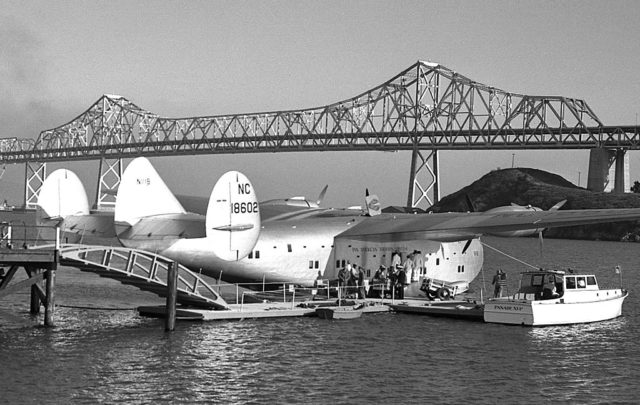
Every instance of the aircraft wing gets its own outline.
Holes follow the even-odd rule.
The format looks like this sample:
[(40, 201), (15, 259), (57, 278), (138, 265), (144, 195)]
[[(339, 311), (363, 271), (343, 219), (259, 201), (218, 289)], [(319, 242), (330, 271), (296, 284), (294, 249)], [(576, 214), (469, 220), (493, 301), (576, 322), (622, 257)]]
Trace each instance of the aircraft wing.
[[(275, 204), (268, 202), (260, 202), (260, 206), (261, 220), (264, 222), (273, 220), (294, 219), (298, 219), (302, 216), (311, 216), (319, 212), (327, 211), (327, 209), (319, 208), (312, 208), (300, 206), (281, 204)], [(204, 197), (199, 197), (180, 195), (175, 196), (187, 212), (206, 215), (209, 199)]]
[(367, 219), (335, 237), (339, 238), (366, 241), (389, 242), (397, 241), (418, 240), (422, 239), (445, 242), (467, 240), (489, 233), (520, 230), (527, 230), (601, 223), (640, 220), (640, 208), (626, 209), (569, 210), (561, 211), (520, 211), (491, 213), (487, 212), (479, 213), (413, 214), (385, 214)]

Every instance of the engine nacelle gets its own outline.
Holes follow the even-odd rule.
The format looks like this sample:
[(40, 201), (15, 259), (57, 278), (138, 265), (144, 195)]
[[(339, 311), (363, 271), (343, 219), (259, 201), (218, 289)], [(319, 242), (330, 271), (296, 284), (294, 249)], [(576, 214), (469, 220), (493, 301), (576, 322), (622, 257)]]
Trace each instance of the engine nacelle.
[[(521, 206), (516, 204), (512, 204), (508, 206), (502, 206), (491, 209), (486, 211), (486, 213), (518, 212), (527, 211), (544, 211), (540, 208), (529, 205), (525, 206)], [(507, 237), (516, 237), (529, 236), (537, 234), (543, 231), (545, 228), (540, 228), (538, 229), (526, 230), (510, 231), (489, 233), (494, 236)]]

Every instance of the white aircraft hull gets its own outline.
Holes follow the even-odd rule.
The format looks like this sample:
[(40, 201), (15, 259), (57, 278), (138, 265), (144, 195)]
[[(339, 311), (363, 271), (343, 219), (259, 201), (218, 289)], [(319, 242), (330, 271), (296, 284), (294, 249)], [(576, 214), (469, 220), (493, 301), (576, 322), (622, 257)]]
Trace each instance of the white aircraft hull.
[(224, 261), (212, 253), (207, 238), (178, 240), (166, 249), (158, 250), (161, 254), (176, 260), (195, 271), (217, 278), (221, 276), (225, 280), (232, 282), (255, 283), (292, 283), (303, 286), (313, 286), (318, 277), (327, 280), (337, 279), (338, 272), (347, 262), (364, 267), (366, 278), (370, 280), (380, 265), (390, 266), (392, 251), (399, 251), (404, 257), (415, 250), (420, 250), (424, 257), (424, 266), (422, 274), (416, 274), (415, 278), (422, 276), (452, 282), (470, 283), (481, 270), (483, 259), (482, 245), (475, 239), (465, 251), (465, 242), (442, 243), (422, 240), (394, 243), (342, 241), (334, 245), (334, 236), (346, 228), (343, 218), (321, 221), (298, 221), (294, 224), (285, 222), (265, 222), (257, 243), (249, 256), (238, 261)]
[(484, 313), (484, 322), (532, 326), (545, 326), (597, 322), (615, 318), (621, 315), (623, 302), (628, 293), (619, 289), (609, 290), (585, 291), (577, 293), (567, 293), (564, 297), (545, 300), (537, 300), (506, 298), (491, 299), (485, 304)]

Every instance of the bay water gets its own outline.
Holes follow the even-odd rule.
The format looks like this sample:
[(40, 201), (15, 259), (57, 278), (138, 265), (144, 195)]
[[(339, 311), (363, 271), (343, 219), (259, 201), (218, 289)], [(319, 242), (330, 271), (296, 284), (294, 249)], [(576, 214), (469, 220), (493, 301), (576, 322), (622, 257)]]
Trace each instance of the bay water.
[[(14, 404), (23, 403), (311, 403), (316, 404), (395, 403), (639, 403), (640, 368), (640, 244), (590, 241), (545, 240), (542, 252), (537, 238), (482, 238), (486, 244), (534, 266), (567, 269), (596, 274), (601, 286), (619, 287), (621, 277), (613, 271), (617, 264), (622, 268), (622, 284), (631, 292), (623, 306), (623, 317), (599, 323), (537, 328), (486, 324), (477, 322), (404, 314), (372, 314), (353, 321), (329, 321), (316, 318), (293, 318), (206, 322), (178, 322), (174, 332), (165, 332), (163, 320), (140, 317), (135, 309), (139, 305), (165, 304), (163, 299), (116, 282), (70, 268), (57, 270), (55, 328), (42, 327), (43, 315), (30, 317), (28, 290), (0, 299), (0, 403)], [(506, 271), (509, 293), (517, 290), (519, 273), (529, 267), (489, 248), (485, 248), (485, 269), (471, 285), (475, 295), (491, 291), (490, 280), (498, 267)]]

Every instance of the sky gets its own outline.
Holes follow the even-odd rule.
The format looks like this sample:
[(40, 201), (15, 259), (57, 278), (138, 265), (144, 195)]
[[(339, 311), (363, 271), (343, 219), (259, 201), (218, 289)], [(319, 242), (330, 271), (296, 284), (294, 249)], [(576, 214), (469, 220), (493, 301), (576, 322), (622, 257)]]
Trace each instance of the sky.
[[(0, 0), (0, 137), (37, 138), (40, 131), (62, 125), (82, 113), (103, 94), (120, 94), (144, 109), (166, 117), (184, 117), (297, 109), (322, 106), (355, 96), (382, 83), (419, 60), (437, 62), (476, 81), (510, 92), (533, 95), (558, 95), (585, 99), (605, 125), (634, 125), (640, 112), (640, 81), (636, 72), (640, 63), (640, 2), (634, 1), (148, 1), (25, 1)], [(241, 170), (250, 178), (261, 200), (303, 195), (315, 200), (325, 184), (329, 185), (324, 206), (361, 205), (366, 187), (378, 194), (384, 206), (406, 204), (410, 165), (410, 152), (307, 152), (303, 153), (227, 155), (152, 158), (152, 162), (174, 193), (208, 196), (218, 177), (228, 170)], [(588, 151), (517, 151), (444, 151), (440, 153), (441, 192), (445, 196), (473, 182), (492, 169), (515, 166), (547, 169), (585, 187), (588, 167)], [(23, 203), (24, 165), (9, 165), (0, 179), (0, 193), (11, 202)], [(98, 161), (47, 165), (48, 172), (63, 166), (78, 172), (93, 199), (98, 171)], [(630, 152), (631, 180), (640, 179), (640, 164), (638, 152)]]

